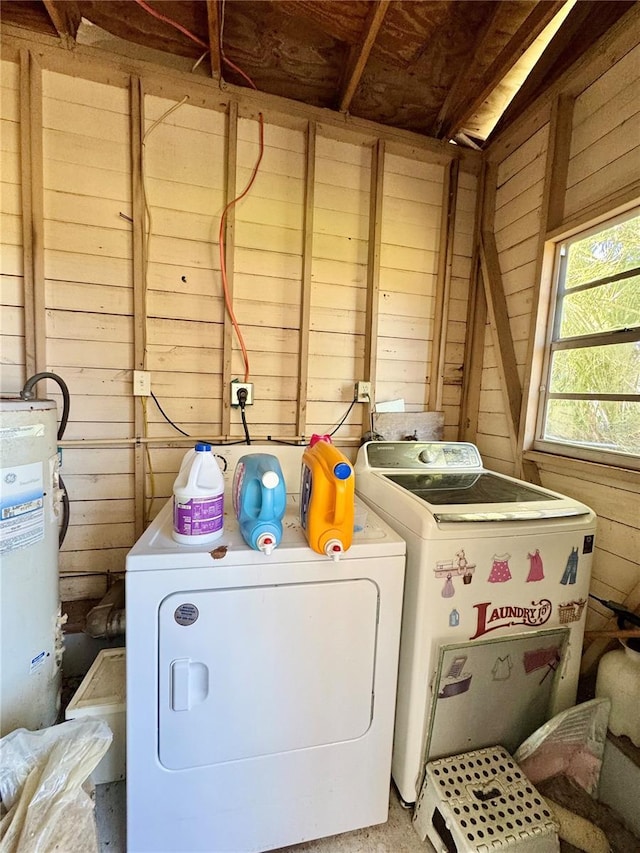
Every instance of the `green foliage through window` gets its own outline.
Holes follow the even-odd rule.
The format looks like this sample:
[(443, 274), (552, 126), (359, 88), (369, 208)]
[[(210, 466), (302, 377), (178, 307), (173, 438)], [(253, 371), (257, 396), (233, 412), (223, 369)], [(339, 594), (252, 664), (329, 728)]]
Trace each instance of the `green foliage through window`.
[(579, 447), (589, 447), (626, 454), (640, 455), (640, 216), (637, 211), (633, 215), (571, 239), (560, 247), (558, 262), (558, 285), (545, 396), (542, 438)]

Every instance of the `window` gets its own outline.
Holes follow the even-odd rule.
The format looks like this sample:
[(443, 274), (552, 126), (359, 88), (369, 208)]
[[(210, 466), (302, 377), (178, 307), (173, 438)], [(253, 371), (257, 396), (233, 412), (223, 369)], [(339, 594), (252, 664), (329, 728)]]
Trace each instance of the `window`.
[(573, 456), (601, 459), (603, 453), (612, 455), (610, 461), (625, 463), (620, 454), (640, 458), (640, 211), (636, 211), (574, 236), (557, 245), (555, 306), (551, 313), (548, 351), (541, 396), (536, 447)]

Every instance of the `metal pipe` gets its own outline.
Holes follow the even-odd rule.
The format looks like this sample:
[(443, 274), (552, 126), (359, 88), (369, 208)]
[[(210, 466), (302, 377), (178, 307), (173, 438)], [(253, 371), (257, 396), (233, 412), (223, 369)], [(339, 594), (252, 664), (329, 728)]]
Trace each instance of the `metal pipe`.
[(99, 603), (89, 611), (86, 617), (84, 632), (93, 638), (104, 638), (111, 639), (125, 634), (125, 587), (124, 580), (118, 580), (111, 587)]
[[(95, 447), (128, 447), (138, 445), (148, 445), (160, 448), (179, 448), (192, 446), (199, 439), (195, 438), (178, 439), (143, 437), (136, 438), (94, 439), (68, 439), (60, 441), (59, 445), (64, 448)], [(310, 436), (295, 436), (269, 437), (259, 436), (251, 439), (254, 444), (284, 443), (283, 444), (303, 447), (305, 442), (309, 440)], [(209, 444), (225, 446), (244, 444), (246, 440), (225, 436), (214, 436), (207, 439)], [(360, 437), (346, 437), (339, 440), (339, 445), (358, 445), (362, 442)]]

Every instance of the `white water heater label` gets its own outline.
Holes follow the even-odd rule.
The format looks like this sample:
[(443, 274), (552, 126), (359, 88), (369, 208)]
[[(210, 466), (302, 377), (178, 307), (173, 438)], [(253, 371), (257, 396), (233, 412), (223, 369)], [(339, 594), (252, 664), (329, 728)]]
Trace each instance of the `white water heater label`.
[(44, 539), (45, 530), (43, 467), (41, 461), (22, 465), (0, 469), (0, 554), (24, 548)]
[(45, 663), (46, 657), (46, 651), (43, 650), (39, 653), (31, 660), (30, 665), (30, 674), (36, 671)]
[(0, 429), (0, 439), (3, 441), (8, 441), (16, 439), (29, 438), (37, 438), (45, 436), (45, 423), (39, 423), (37, 424), (24, 425), (16, 426), (4, 427)]

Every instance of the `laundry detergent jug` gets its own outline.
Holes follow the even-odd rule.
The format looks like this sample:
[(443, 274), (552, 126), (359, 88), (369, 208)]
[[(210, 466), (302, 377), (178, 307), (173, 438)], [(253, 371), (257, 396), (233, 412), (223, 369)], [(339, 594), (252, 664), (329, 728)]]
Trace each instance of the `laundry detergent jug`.
[(300, 495), (300, 516), (301, 524), (311, 548), (318, 553), (327, 555), (336, 561), (351, 546), (354, 521), (354, 472), (350, 462), (331, 442), (330, 436), (313, 435), (309, 447), (303, 452)]
[(186, 454), (173, 487), (173, 539), (181, 544), (192, 545), (206, 544), (219, 538), (223, 532), (224, 486), (223, 476), (210, 444), (198, 443), (195, 448)]
[(235, 468), (232, 491), (234, 508), (242, 536), (250, 547), (269, 555), (282, 539), (282, 520), (286, 507), (286, 488), (280, 464), (275, 456), (265, 453), (244, 454), (239, 460)]

